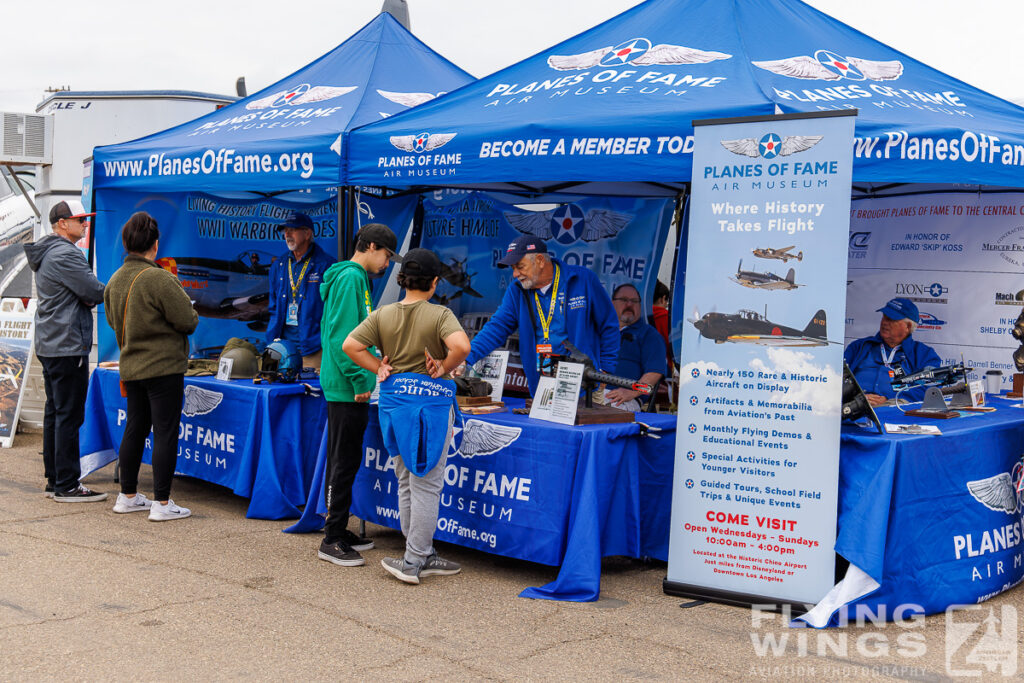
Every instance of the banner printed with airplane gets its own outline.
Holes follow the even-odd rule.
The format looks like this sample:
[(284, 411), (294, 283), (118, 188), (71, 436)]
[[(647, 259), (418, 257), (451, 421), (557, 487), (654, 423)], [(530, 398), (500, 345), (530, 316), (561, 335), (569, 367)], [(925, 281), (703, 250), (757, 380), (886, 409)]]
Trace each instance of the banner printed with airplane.
[(550, 208), (550, 204), (536, 210), (504, 203), (485, 194), (454, 191), (439, 191), (426, 201), (421, 246), (436, 251), (446, 267), (435, 300), (450, 307), (459, 316), (475, 313), (490, 314), (497, 308), (512, 278), (511, 269), (497, 269), (496, 262), (504, 256), (508, 243), (523, 234), (532, 234), (545, 241), (550, 252), (566, 263), (584, 266), (596, 273), (609, 293), (620, 283), (633, 283), (644, 297), (645, 307), (649, 308), (673, 208), (671, 200), (626, 198), (581, 198)]
[[(839, 407), (846, 291), (846, 238), (849, 222), (853, 116), (830, 116), (701, 126), (695, 129), (694, 176), (689, 213), (679, 418), (668, 579), (675, 584), (797, 601), (818, 602), (832, 586), (839, 443)], [(797, 566), (777, 572), (787, 558)], [(741, 568), (730, 555), (743, 555)]]
[[(234, 337), (246, 339), (262, 349), (268, 314), (270, 264), (288, 249), (277, 227), (291, 209), (308, 213), (315, 224), (314, 239), (329, 255), (337, 256), (338, 232), (336, 194), (297, 195), (314, 201), (303, 202), (279, 199), (236, 199), (201, 193), (177, 193), (150, 196), (127, 192), (107, 191), (98, 197), (99, 221), (96, 245), (97, 276), (105, 282), (122, 263), (125, 254), (119, 235), (121, 227), (134, 211), (148, 211), (157, 221), (161, 232), (158, 263), (178, 277), (200, 316), (199, 326), (190, 339), (190, 354), (201, 357), (215, 357), (227, 339)], [(363, 196), (360, 202), (360, 223), (380, 222), (391, 226), (401, 243), (409, 227), (416, 204), (416, 197), (384, 200)], [(113, 334), (105, 324), (98, 326), (100, 360), (117, 359), (117, 348)], [(374, 279), (375, 300), (383, 290), (386, 278)]]

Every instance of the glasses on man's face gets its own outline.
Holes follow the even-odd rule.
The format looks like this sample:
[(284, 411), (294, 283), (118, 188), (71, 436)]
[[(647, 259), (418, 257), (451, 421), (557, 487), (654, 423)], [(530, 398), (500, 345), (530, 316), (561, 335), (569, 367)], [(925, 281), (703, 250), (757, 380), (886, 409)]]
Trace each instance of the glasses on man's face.
[(636, 305), (640, 304), (640, 298), (631, 298), (617, 297), (612, 300), (618, 302)]

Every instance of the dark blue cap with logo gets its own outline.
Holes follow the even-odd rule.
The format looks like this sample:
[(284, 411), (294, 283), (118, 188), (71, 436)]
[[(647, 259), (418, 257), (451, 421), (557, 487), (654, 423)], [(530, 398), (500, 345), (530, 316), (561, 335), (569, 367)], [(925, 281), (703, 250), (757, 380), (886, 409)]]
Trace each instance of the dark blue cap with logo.
[(920, 318), (918, 308), (913, 302), (906, 298), (894, 298), (877, 311), (894, 321), (906, 319), (911, 321), (916, 324), (920, 324)]
[(532, 254), (547, 253), (547, 248), (544, 242), (538, 238), (532, 235), (521, 235), (509, 244), (507, 248), (506, 255), (497, 262), (500, 267), (510, 267), (515, 266), (525, 255)]
[(277, 226), (277, 230), (283, 230), (287, 228), (293, 228), (314, 230), (314, 224), (312, 220), (307, 214), (296, 211), (291, 211), (286, 217), (284, 222)]

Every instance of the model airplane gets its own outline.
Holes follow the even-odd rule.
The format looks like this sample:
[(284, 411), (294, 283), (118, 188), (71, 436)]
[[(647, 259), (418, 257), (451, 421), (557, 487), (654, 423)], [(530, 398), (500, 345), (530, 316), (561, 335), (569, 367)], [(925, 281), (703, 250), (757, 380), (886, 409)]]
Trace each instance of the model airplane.
[(160, 265), (177, 276), (199, 315), (203, 317), (238, 320), (249, 323), (248, 327), (255, 331), (265, 331), (269, 318), (269, 271), (273, 256), (262, 252), (248, 250), (232, 261), (201, 257), (168, 257), (157, 260)]
[(753, 249), (754, 256), (767, 259), (777, 259), (787, 263), (789, 259), (795, 259), (802, 262), (802, 251), (795, 255), (788, 252), (796, 246), (794, 245), (779, 249), (769, 248), (757, 248)]
[(769, 272), (760, 273), (753, 271), (742, 271), (742, 259), (739, 263), (736, 276), (729, 278), (736, 282), (744, 286), (752, 288), (770, 290), (792, 290), (802, 285), (795, 284), (795, 276), (794, 269), (790, 268), (785, 278)]
[(823, 346), (828, 344), (826, 329), (826, 315), (824, 310), (818, 310), (802, 331), (775, 323), (760, 314), (750, 310), (742, 309), (734, 314), (708, 313), (701, 317), (696, 316), (690, 321), (703, 337), (711, 339), (718, 343), (732, 342), (737, 343), (752, 343), (771, 346)]

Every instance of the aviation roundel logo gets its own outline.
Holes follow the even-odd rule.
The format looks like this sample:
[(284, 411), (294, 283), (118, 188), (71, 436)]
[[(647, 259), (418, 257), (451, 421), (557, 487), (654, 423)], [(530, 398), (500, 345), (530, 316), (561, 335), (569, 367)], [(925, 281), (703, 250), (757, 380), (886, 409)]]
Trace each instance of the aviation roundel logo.
[(691, 479), (687, 479), (685, 483), (685, 484), (688, 489), (692, 489), (694, 485), (694, 481)]
[(575, 204), (567, 204), (553, 212), (551, 220), (551, 231), (557, 242), (567, 245), (576, 242), (581, 236), (585, 222), (583, 210)]
[(691, 376), (694, 378), (698, 378), (700, 375), (700, 370), (697, 368), (693, 368), (691, 371)]
[(943, 287), (941, 283), (936, 283), (931, 284), (929, 288), (929, 292), (932, 297), (937, 298), (949, 290)]
[(605, 54), (599, 62), (599, 66), (607, 67), (622, 66), (629, 63), (638, 58), (648, 51), (652, 45), (647, 38), (634, 38), (618, 45)]
[(413, 143), (413, 151), (418, 152), (423, 152), (429, 139), (430, 133), (424, 132), (419, 134), (414, 138)]
[(782, 141), (779, 135), (772, 133), (767, 133), (759, 140), (758, 145), (761, 156), (766, 159), (771, 159), (777, 157), (781, 148)]
[(843, 78), (851, 80), (866, 80), (865, 75), (852, 64), (848, 59), (829, 50), (819, 50), (814, 54), (817, 61), (829, 71), (838, 75)]
[(285, 105), (309, 91), (311, 85), (304, 83), (291, 90), (281, 95), (275, 100), (271, 104), (270, 106), (276, 107)]
[(688, 430), (691, 434), (696, 432), (697, 428), (695, 424), (691, 423), (688, 427)]
[(691, 396), (689, 400), (691, 405), (696, 406), (698, 403), (698, 398), (695, 396)]
[(686, 455), (686, 456), (689, 461), (693, 461), (695, 458), (695, 453), (692, 451), (688, 451)]

